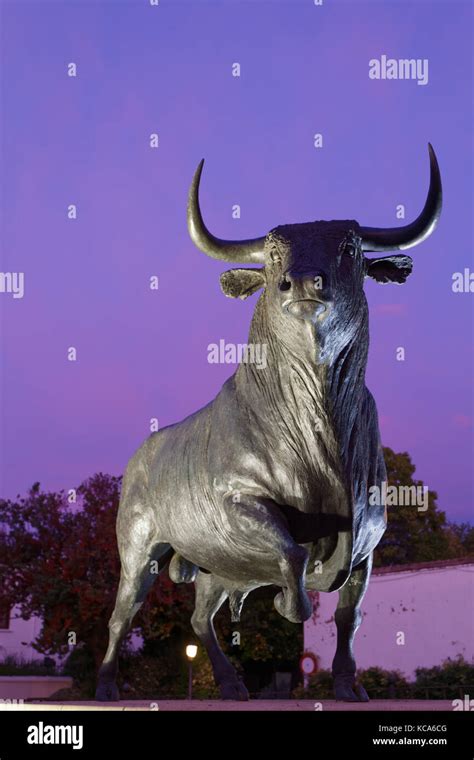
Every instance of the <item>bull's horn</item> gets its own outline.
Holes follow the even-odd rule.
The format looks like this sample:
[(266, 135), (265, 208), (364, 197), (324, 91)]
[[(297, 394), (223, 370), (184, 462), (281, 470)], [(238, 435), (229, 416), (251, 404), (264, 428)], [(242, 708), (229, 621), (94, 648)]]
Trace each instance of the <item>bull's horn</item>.
[(439, 168), (435, 153), (430, 143), (428, 144), (430, 163), (430, 182), (428, 194), (423, 210), (414, 222), (404, 226), (392, 228), (377, 228), (361, 227), (359, 233), (362, 238), (362, 251), (387, 251), (408, 249), (424, 241), (434, 230), (437, 225), (442, 210), (442, 186)]
[(223, 240), (213, 236), (206, 227), (203, 221), (199, 204), (199, 188), (204, 159), (199, 164), (193, 178), (188, 197), (187, 216), (188, 231), (192, 240), (198, 248), (212, 258), (233, 262), (260, 264), (264, 264), (264, 247), (265, 237), (238, 241)]

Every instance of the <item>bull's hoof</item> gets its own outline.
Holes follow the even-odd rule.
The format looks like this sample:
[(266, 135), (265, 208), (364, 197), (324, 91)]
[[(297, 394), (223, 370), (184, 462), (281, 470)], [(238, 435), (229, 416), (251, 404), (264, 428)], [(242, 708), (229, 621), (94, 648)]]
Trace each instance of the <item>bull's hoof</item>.
[(310, 618), (312, 613), (312, 604), (305, 589), (300, 595), (292, 594), (287, 590), (278, 593), (274, 600), (274, 606), (281, 616), (293, 623), (300, 623), (304, 622)]
[(99, 681), (96, 689), (95, 698), (98, 701), (111, 702), (120, 701), (120, 696), (118, 688), (115, 682), (104, 682)]
[(334, 689), (336, 701), (355, 702), (368, 702), (369, 698), (365, 689), (360, 683), (356, 683), (355, 679), (353, 675), (339, 675), (334, 678)]
[(355, 688), (355, 692), (360, 702), (370, 702), (369, 697), (365, 689), (362, 685), (363, 684), (356, 684)]
[(242, 681), (238, 678), (223, 682), (219, 685), (220, 691), (221, 700), (245, 701), (249, 701), (249, 693)]

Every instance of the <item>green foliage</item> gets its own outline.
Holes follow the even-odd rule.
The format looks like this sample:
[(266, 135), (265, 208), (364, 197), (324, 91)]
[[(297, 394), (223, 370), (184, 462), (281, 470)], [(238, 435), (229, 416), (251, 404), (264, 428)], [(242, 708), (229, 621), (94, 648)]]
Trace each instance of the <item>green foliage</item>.
[(12, 655), (8, 655), (0, 663), (0, 676), (11, 676), (15, 675), (22, 676), (54, 676), (58, 675), (56, 668), (54, 666), (46, 665), (41, 661), (29, 661)]
[[(448, 523), (445, 512), (437, 508), (437, 494), (433, 491), (428, 491), (428, 509), (420, 512), (416, 506), (396, 506), (388, 507), (388, 527), (380, 543), (374, 553), (374, 566), (406, 564), (456, 558), (468, 555), (473, 552), (474, 536), (474, 529), (467, 525), (458, 526)], [(387, 478), (389, 486), (423, 486), (423, 482), (414, 478), (415, 468), (408, 453), (397, 453), (385, 446), (384, 454), (387, 470)]]
[(371, 667), (358, 673), (357, 677), (364, 686), (372, 699), (379, 699), (386, 698), (401, 699), (410, 697), (410, 686), (402, 674), (398, 670), (388, 671), (378, 667)]
[(209, 659), (204, 651), (200, 648), (198, 655), (193, 663), (193, 669), (192, 678), (193, 686), (192, 688), (193, 698), (200, 699), (220, 699), (220, 694), (219, 689), (215, 683), (211, 665)]
[(474, 527), (468, 523), (450, 523), (450, 529), (453, 535), (453, 541), (455, 541), (460, 548), (460, 552), (457, 548), (455, 549), (459, 552), (457, 556), (462, 556), (467, 555), (474, 556)]
[[(233, 655), (237, 661), (243, 665), (252, 662), (264, 662), (268, 661), (279, 662), (298, 661), (303, 645), (303, 626), (291, 623), (280, 616), (274, 608), (273, 601), (278, 589), (273, 586), (256, 589), (248, 596), (244, 604), (240, 623), (231, 623), (227, 604), (216, 617), (216, 627), (227, 654)], [(234, 631), (240, 633), (240, 646), (232, 646), (232, 636)]]
[[(375, 666), (357, 673), (357, 680), (361, 682), (372, 699), (395, 698), (399, 699), (410, 697), (410, 686), (402, 674), (397, 671), (388, 671)], [(307, 689), (300, 685), (293, 693), (293, 697), (300, 699), (334, 699), (334, 695), (332, 675), (329, 670), (320, 670), (309, 678)]]
[(474, 694), (474, 663), (467, 663), (462, 656), (453, 660), (448, 658), (441, 665), (430, 668), (417, 668), (416, 673), (416, 686), (412, 697), (421, 699), (428, 697), (434, 699), (444, 698), (449, 699), (462, 698), (466, 694)]
[(122, 658), (118, 681), (118, 685), (124, 698), (134, 699), (181, 698), (186, 695), (187, 685), (187, 664), (184, 657), (168, 659), (164, 657), (155, 657), (133, 653)]
[[(402, 674), (395, 670), (384, 670), (380, 668), (367, 668), (367, 670), (360, 670), (357, 674), (357, 679), (364, 687), (372, 699), (403, 699), (410, 696), (410, 686)], [(334, 694), (331, 671), (327, 670), (320, 670), (309, 678), (308, 686), (306, 689), (301, 686), (294, 690), (293, 697), (300, 699), (334, 699)]]
[(302, 685), (299, 686), (293, 691), (292, 696), (296, 699), (312, 699), (316, 700), (329, 699), (334, 699), (334, 694), (332, 674), (329, 670), (318, 670), (315, 674), (309, 677), (308, 681), (308, 685), (306, 688)]
[[(378, 667), (374, 667), (358, 671), (357, 679), (365, 688), (371, 699), (449, 699), (462, 698), (465, 694), (474, 693), (474, 664), (466, 662), (461, 656), (454, 660), (448, 658), (441, 665), (430, 668), (417, 668), (415, 682), (408, 682), (400, 671), (388, 671)], [(321, 670), (309, 678), (307, 689), (300, 685), (295, 689), (292, 696), (297, 699), (334, 699), (331, 671)]]
[(88, 699), (93, 697), (95, 691), (96, 671), (96, 664), (94, 654), (87, 645), (80, 645), (72, 650), (65, 662), (63, 668), (63, 674), (72, 677), (75, 687), (80, 689), (84, 699)]
[[(188, 691), (189, 666), (183, 652), (177, 651), (175, 647), (170, 646), (167, 653), (163, 651), (159, 657), (141, 652), (125, 652), (121, 658), (120, 669), (117, 681), (123, 699), (181, 699), (187, 697)], [(72, 677), (74, 681), (73, 689), (61, 691), (61, 700), (78, 699), (92, 699), (95, 691), (96, 671), (94, 658), (86, 648), (77, 648), (71, 653), (64, 667), (64, 674)], [(215, 684), (210, 663), (204, 651), (200, 648), (192, 666), (193, 698), (219, 698), (219, 691)]]

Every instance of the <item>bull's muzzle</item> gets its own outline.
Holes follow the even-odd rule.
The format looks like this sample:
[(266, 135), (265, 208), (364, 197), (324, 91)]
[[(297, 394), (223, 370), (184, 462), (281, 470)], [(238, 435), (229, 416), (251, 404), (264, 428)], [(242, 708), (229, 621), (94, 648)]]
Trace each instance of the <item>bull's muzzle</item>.
[(283, 303), (284, 310), (293, 316), (306, 321), (317, 321), (323, 318), (327, 315), (329, 308), (328, 304), (315, 299), (299, 299)]
[(323, 272), (311, 273), (302, 273), (286, 272), (280, 284), (280, 290), (287, 295), (282, 305), (285, 311), (295, 317), (308, 321), (318, 321), (326, 317), (329, 309), (330, 294), (327, 285), (327, 277)]

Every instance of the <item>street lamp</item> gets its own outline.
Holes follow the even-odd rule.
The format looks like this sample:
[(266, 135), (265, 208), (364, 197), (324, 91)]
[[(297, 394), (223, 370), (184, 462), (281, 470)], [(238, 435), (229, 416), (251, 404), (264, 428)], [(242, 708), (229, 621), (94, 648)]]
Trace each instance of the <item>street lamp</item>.
[(186, 655), (188, 659), (189, 663), (189, 670), (188, 691), (188, 699), (192, 700), (192, 662), (197, 655), (198, 647), (195, 645), (186, 645)]

